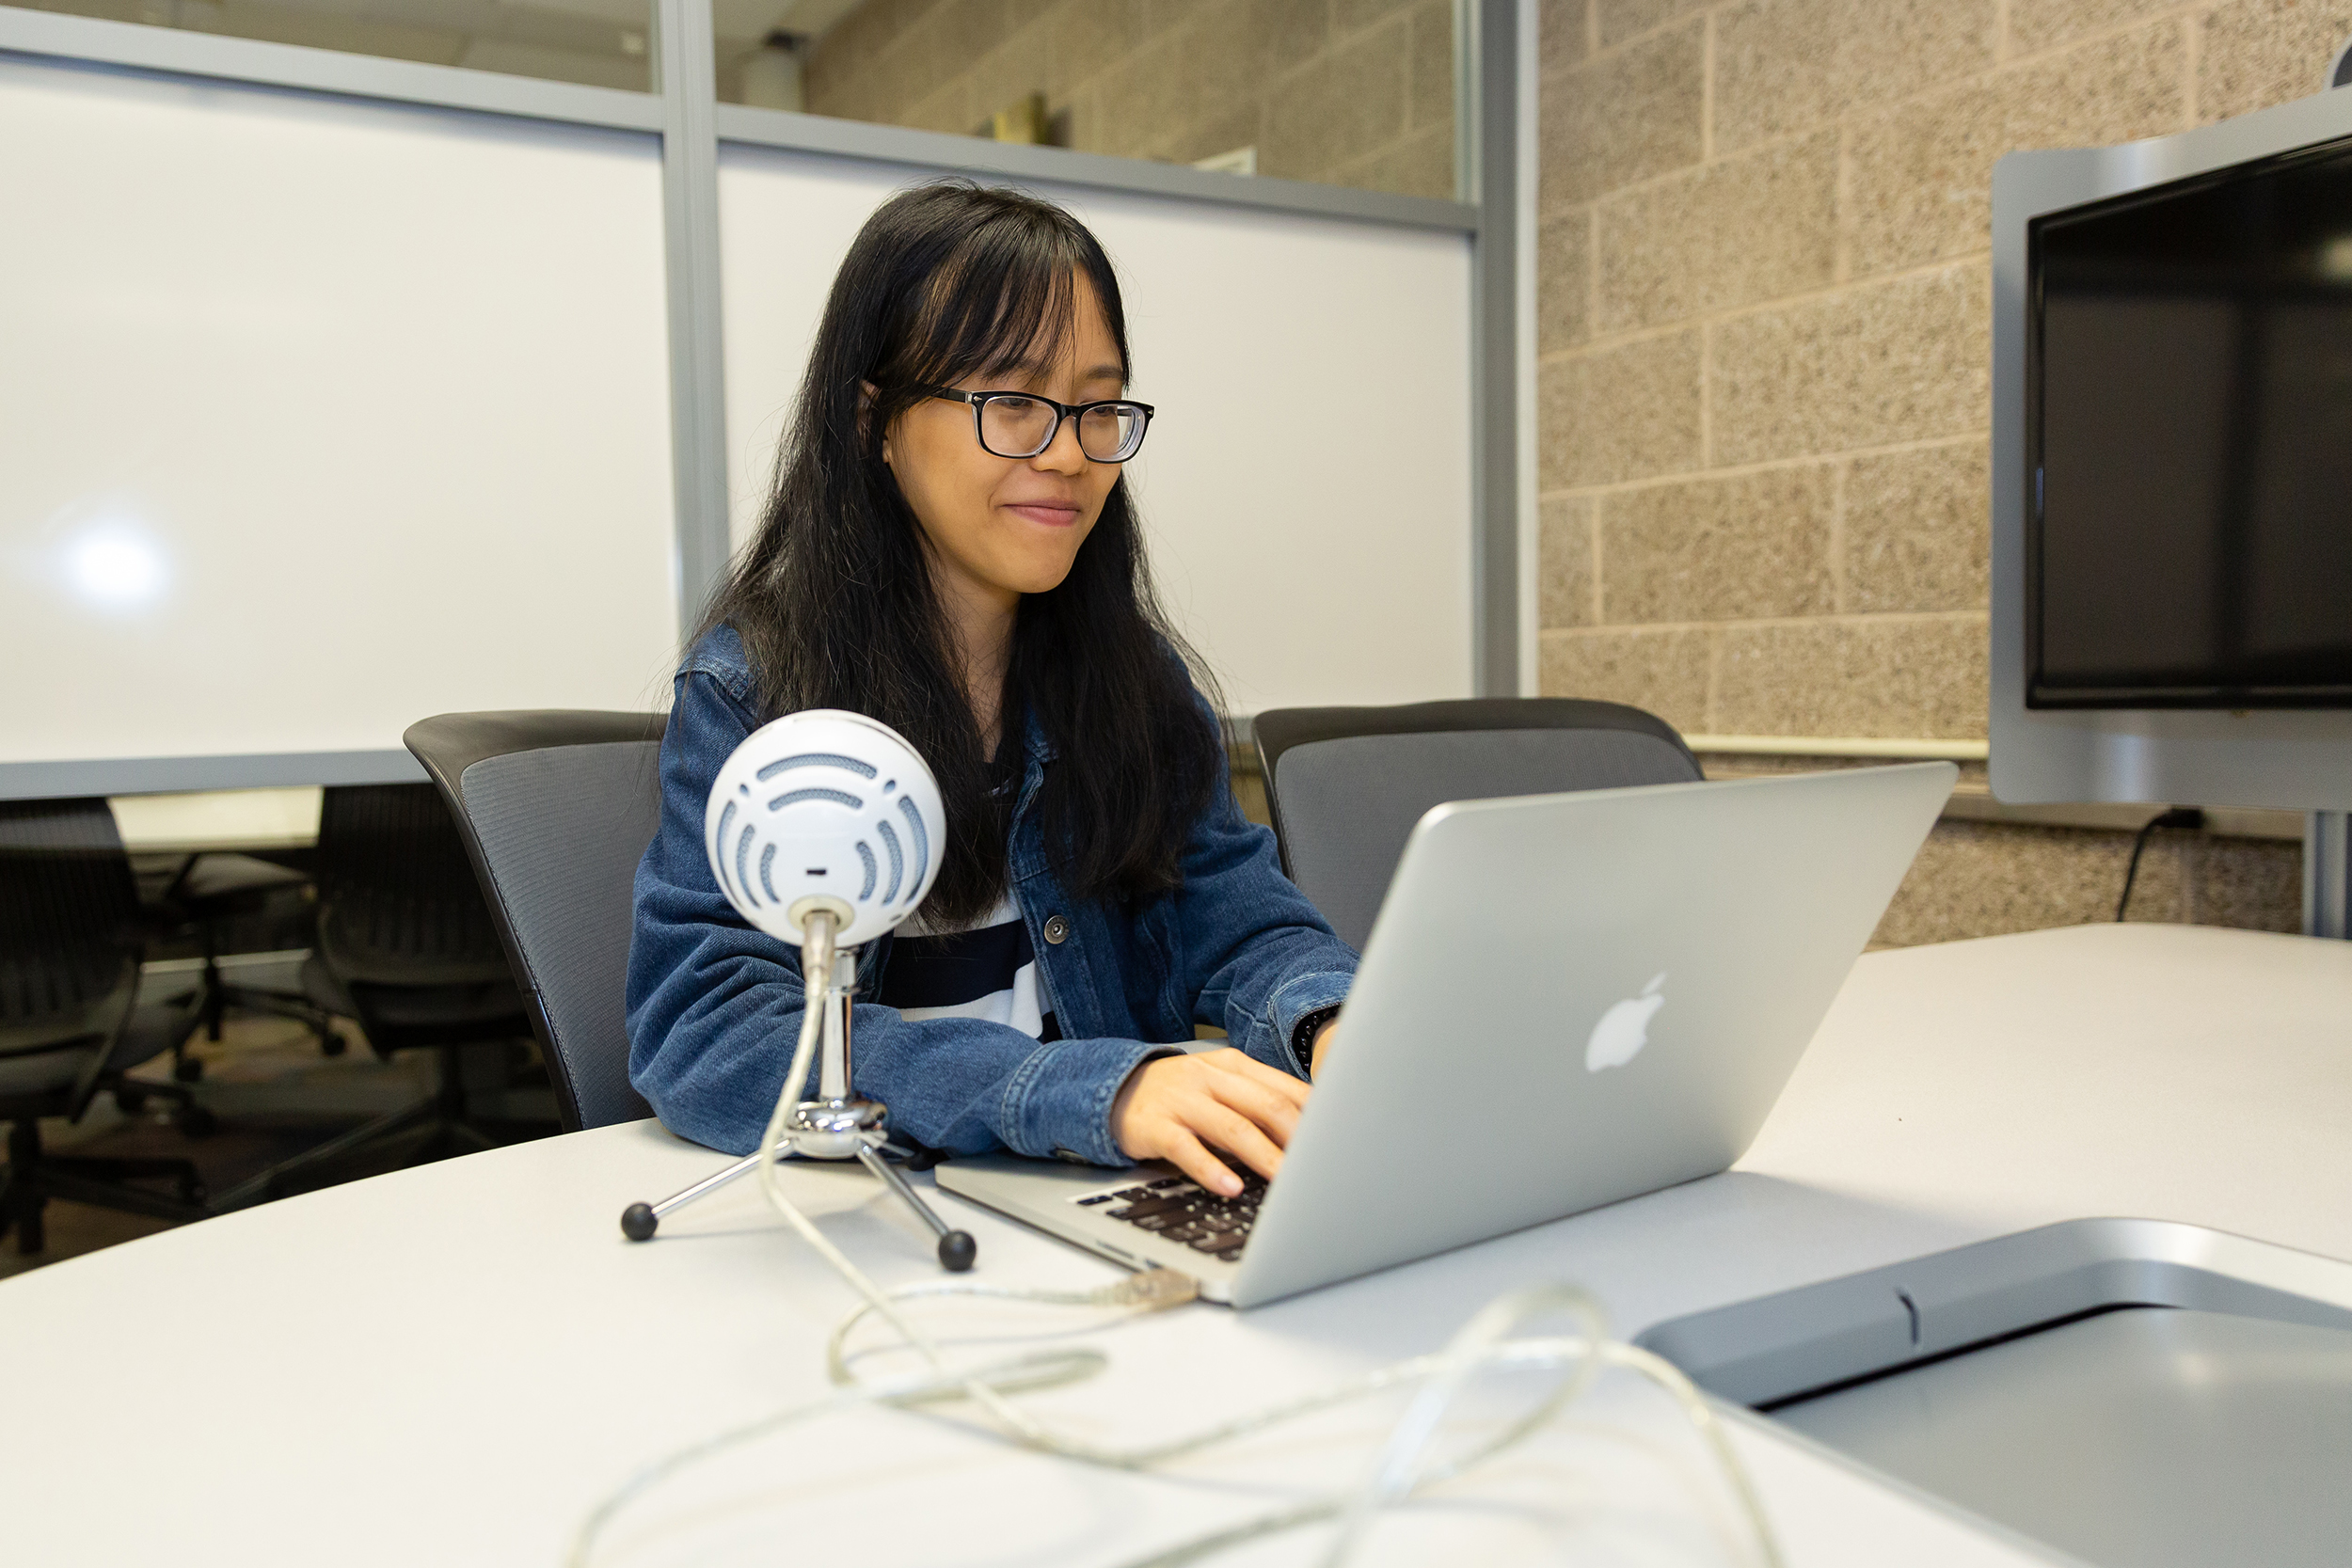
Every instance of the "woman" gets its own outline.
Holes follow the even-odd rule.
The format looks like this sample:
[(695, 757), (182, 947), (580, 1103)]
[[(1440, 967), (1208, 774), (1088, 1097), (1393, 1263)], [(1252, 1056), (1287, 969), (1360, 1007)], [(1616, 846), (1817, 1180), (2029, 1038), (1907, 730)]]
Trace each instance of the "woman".
[[(1232, 800), (1213, 716), (1151, 594), (1136, 519), (1120, 471), (1149, 427), (1149, 407), (1124, 401), (1130, 363), (1117, 278), (1097, 240), (1060, 208), (1022, 194), (947, 182), (897, 195), (866, 224), (834, 281), (761, 531), (732, 574), (680, 670), (662, 756), (663, 818), (639, 871), (628, 990), (632, 1080), (674, 1131), (726, 1151), (749, 1152), (780, 1090), (803, 1006), (797, 955), (743, 924), (714, 882), (702, 847), (705, 802), (717, 768), (753, 728), (803, 707), (850, 708), (890, 723), (930, 763), (945, 800), (949, 840), (936, 883), (916, 918), (861, 953), (853, 1088), (888, 1106), (896, 1134), (956, 1153), (998, 1148), (1113, 1164), (1157, 1157), (1228, 1196), (1242, 1182), (1216, 1149), (1273, 1177), (1357, 959), (1278, 869), (1270, 832), (1247, 823)], [(1233, 1048), (1185, 1053), (1196, 1022), (1225, 1026)]]

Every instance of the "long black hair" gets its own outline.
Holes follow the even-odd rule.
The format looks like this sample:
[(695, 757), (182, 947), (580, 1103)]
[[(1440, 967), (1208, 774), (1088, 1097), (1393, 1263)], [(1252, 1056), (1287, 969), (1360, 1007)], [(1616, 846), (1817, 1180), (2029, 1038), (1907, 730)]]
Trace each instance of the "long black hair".
[(942, 925), (976, 919), (1006, 890), (1006, 841), (1026, 713), (1056, 752), (1038, 802), (1053, 868), (1075, 895), (1136, 903), (1178, 885), (1182, 844), (1215, 791), (1222, 745), (1195, 685), (1214, 690), (1200, 663), (1157, 606), (1126, 481), (1120, 477), (1062, 583), (1021, 599), (1013, 633), (997, 756), (989, 757), (961, 678), (957, 647), (935, 589), (924, 532), (881, 453), (892, 422), (924, 397), (917, 385), (946, 386), (1050, 357), (1073, 330), (1080, 271), (1092, 282), (1126, 377), (1131, 361), (1115, 269), (1096, 238), (1065, 210), (1027, 194), (949, 180), (900, 192), (874, 212), (851, 246), (831, 290), (760, 530), (713, 602), (705, 627), (731, 624), (742, 641), (766, 717), (819, 705), (859, 711), (898, 729), (931, 766), (944, 794), (949, 842), (925, 913)]

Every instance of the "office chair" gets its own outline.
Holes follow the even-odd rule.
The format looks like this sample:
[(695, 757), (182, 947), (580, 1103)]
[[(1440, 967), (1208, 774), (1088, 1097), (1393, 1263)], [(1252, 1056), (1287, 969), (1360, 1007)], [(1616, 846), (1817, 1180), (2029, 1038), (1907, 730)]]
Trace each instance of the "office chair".
[(302, 972), (304, 989), (319, 1007), (358, 1021), (373, 1052), (386, 1060), (410, 1050), (432, 1050), (437, 1056), (434, 1092), (416, 1104), (375, 1117), (274, 1166), (223, 1196), (230, 1209), (283, 1194), (293, 1177), (327, 1166), (364, 1148), (423, 1130), (415, 1161), (493, 1147), (504, 1141), (474, 1117), (469, 1089), (505, 1086), (511, 1049), (531, 1034), (530, 1022), (455, 828), (430, 784), (330, 786), (324, 793), (316, 863), (319, 895), (315, 946)]
[[(219, 1042), (226, 1012), (231, 1008), (290, 1019), (304, 1024), (327, 1057), (342, 1055), (346, 1044), (334, 1029), (332, 1015), (308, 996), (228, 982), (219, 966), (225, 935), (235, 923), (273, 916), (275, 926), (289, 927), (290, 901), (307, 895), (312, 881), (309, 872), (269, 860), (239, 853), (203, 852), (189, 855), (160, 896), (161, 909), (198, 938), (203, 963), (190, 1033), (200, 1027), (211, 1041)], [(175, 1049), (175, 1076), (188, 1082), (201, 1077), (201, 1062)], [(288, 932), (278, 945), (314, 945), (314, 937)], [(310, 925), (306, 910), (301, 926)]]
[(1613, 703), (1563, 698), (1448, 700), (1395, 706), (1278, 709), (1257, 715), (1254, 729), (1266, 796), (1285, 871), (1346, 942), (1361, 949), (1411, 829), (1432, 806), (1454, 800), (1697, 781), (1704, 776), (1694, 756), (1671, 726), (1643, 710)]
[(575, 1131), (650, 1117), (651, 1109), (628, 1084), (624, 979), (632, 927), (634, 872), (660, 822), (659, 751), (667, 721), (662, 715), (584, 711), (513, 711), (442, 715), (414, 723), (403, 737), (438, 786), (467, 848), (548, 1064), (564, 1129)]
[[(205, 1186), (191, 1161), (175, 1158), (107, 1158), (51, 1154), (42, 1148), (40, 1120), (53, 1116), (77, 1121), (98, 1093), (111, 1088), (125, 1099), (155, 1095), (193, 1104), (178, 1085), (125, 1085), (126, 1071), (168, 1051), (183, 1022), (169, 1009), (135, 1009), (142, 955), (135, 880), (105, 800), (87, 800), (0, 802), (0, 1120), (9, 1124), (8, 1166), (0, 1179), (0, 1236), (13, 1228), (19, 1252), (30, 1256), (46, 1247), (44, 1211), (53, 1196), (174, 1220), (204, 1217)], [(134, 1183), (155, 1180), (172, 1183), (171, 1196)]]

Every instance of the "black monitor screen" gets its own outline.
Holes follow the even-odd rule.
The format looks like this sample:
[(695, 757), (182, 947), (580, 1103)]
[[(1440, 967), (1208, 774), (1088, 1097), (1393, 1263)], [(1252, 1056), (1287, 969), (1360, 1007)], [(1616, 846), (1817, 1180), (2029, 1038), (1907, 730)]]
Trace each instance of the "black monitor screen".
[(2027, 706), (2117, 707), (2352, 706), (2352, 138), (2035, 219), (2028, 234)]

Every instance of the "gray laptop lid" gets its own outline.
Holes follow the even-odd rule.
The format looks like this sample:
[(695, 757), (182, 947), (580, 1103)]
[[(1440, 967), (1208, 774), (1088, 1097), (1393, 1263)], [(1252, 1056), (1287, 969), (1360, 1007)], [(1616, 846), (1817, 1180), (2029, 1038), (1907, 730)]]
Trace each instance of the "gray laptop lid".
[(1958, 775), (1947, 762), (1819, 774), (1457, 803), (1434, 809), (1416, 826), (1374, 927), (1331, 1061), (1322, 1072), (1244, 1259), (1232, 1299), (1244, 1307), (1724, 1169), (1745, 1151), (1902, 879)]

